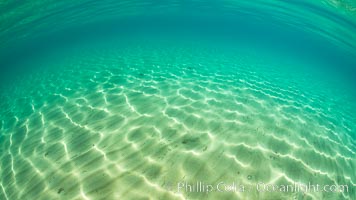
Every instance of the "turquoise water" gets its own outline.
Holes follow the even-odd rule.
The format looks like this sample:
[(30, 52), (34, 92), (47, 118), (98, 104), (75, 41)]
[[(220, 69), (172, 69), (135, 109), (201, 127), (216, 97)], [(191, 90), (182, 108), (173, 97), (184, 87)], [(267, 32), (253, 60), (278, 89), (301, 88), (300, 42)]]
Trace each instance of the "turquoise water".
[[(0, 2), (0, 64), (1, 68), (0, 117), (0, 199), (356, 199), (355, 151), (356, 107), (356, 38), (355, 3), (351, 1), (261, 1), (248, 2), (230, 1), (136, 1), (94, 1), (62, 2), (39, 1), (30, 3)], [(282, 190), (283, 186), (320, 185), (318, 190)]]

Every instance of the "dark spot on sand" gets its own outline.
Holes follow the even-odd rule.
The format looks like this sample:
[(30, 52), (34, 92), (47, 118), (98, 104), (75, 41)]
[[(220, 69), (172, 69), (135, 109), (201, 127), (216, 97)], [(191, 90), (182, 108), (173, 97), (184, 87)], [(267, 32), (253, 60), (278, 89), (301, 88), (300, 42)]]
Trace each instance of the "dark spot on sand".
[(59, 188), (57, 192), (59, 194), (63, 192), (64, 192), (64, 188)]
[(195, 143), (199, 142), (199, 138), (186, 138), (182, 140), (182, 144), (188, 144)]
[(275, 160), (276, 158), (277, 157), (271, 156), (270, 155), (270, 159)]

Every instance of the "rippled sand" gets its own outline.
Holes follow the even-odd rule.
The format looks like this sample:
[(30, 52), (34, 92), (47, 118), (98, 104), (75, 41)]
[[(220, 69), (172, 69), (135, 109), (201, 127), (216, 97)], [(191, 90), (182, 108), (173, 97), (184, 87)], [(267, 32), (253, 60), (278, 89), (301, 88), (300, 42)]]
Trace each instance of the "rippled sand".
[[(0, 199), (233, 199), (354, 199), (356, 182), (355, 167), (355, 115), (342, 97), (333, 97), (317, 81), (309, 82), (312, 78), (292, 71), (288, 73), (270, 65), (284, 65), (280, 63), (267, 63), (263, 60), (199, 49), (168, 49), (156, 50), (140, 48), (100, 51), (54, 64), (64, 69), (39, 73), (28, 78), (11, 92), (3, 94), (1, 103), (0, 166)], [(177, 183), (186, 181), (193, 184), (198, 181), (214, 184), (222, 181), (253, 187), (259, 182), (279, 184), (308, 183), (349, 185), (349, 193), (304, 193), (258, 192), (254, 190), (247, 192), (197, 192), (177, 191)]]

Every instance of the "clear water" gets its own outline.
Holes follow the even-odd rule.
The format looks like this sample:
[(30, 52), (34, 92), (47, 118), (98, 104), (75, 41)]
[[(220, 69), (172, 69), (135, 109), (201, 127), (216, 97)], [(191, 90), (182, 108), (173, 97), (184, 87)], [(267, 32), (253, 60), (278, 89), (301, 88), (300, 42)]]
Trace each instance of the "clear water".
[[(257, 1), (250, 2), (228, 1), (102, 1), (52, 2), (47, 0), (23, 3), (0, 2), (0, 43), (1, 88), (0, 99), (0, 199), (356, 199), (355, 151), (356, 107), (356, 38), (355, 3), (351, 1)], [(281, 187), (296, 184), (320, 184), (320, 191), (261, 191), (256, 187), (269, 184)], [(321, 191), (325, 185), (347, 186), (347, 191)], [(239, 189), (224, 188), (234, 183)], [(215, 188), (211, 191), (205, 191), (209, 185)], [(181, 185), (189, 184), (192, 190)]]

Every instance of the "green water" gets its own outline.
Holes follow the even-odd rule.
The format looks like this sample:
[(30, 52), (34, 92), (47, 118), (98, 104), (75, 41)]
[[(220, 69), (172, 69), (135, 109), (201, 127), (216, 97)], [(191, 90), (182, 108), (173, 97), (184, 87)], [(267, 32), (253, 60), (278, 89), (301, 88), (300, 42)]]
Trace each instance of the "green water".
[[(355, 5), (352, 1), (257, 1), (251, 2), (221, 1), (122, 1), (118, 2), (104, 1), (58, 2), (44, 1), (20, 3), (11, 2), (0, 3), (0, 42), (1, 89), (0, 100), (0, 199), (245, 199), (352, 199), (356, 197), (355, 150), (356, 108)], [(318, 191), (282, 190), (281, 187), (295, 184), (320, 185)]]

